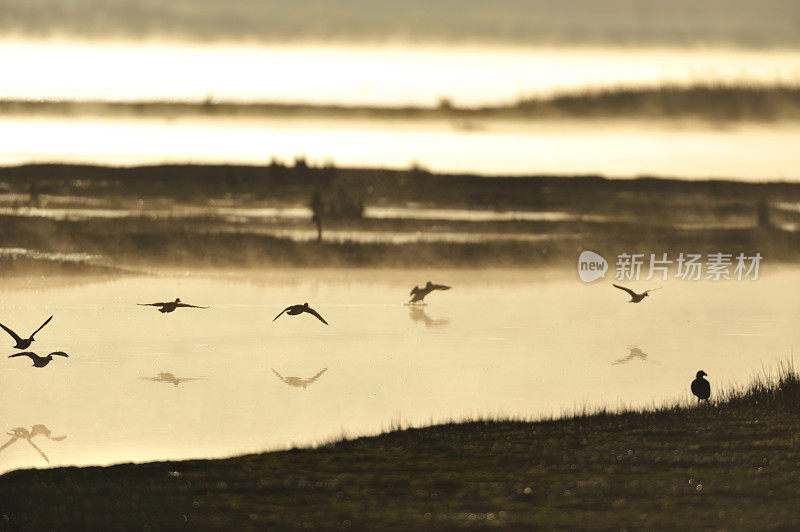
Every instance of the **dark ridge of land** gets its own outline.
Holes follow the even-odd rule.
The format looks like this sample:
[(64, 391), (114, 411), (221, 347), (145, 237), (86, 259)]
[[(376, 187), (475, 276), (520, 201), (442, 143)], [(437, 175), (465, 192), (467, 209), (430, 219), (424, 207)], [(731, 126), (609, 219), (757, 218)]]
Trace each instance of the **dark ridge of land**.
[(87, 39), (163, 40), (204, 42), (275, 43), (314, 41), (334, 42), (481, 43), (587, 45), (670, 45), (674, 46), (717, 45), (758, 47), (781, 46), (795, 47), (800, 43), (796, 26), (800, 10), (793, 0), (766, 0), (756, 3), (745, 0), (675, 0), (668, 2), (657, 0), (607, 0), (601, 3), (591, 0), (409, 0), (402, 3), (361, 0), (296, 0), (289, 2), (278, 0), (229, 0), (223, 3), (213, 0), (185, 0), (165, 3), (158, 0), (98, 0), (91, 2), (65, 2), (58, 0), (0, 0), (0, 33), (30, 37), (53, 37)]
[(438, 107), (408, 106), (399, 107), (326, 105), (281, 103), (240, 103), (209, 100), (201, 102), (160, 101), (105, 102), (101, 101), (74, 101), (0, 100), (0, 114), (15, 115), (141, 117), (177, 118), (185, 117), (251, 118), (262, 117), (396, 120), (401, 119), (437, 119), (454, 120), (454, 127), (469, 130), (479, 128), (481, 123), (472, 121), (497, 119), (512, 120), (598, 118), (643, 119), (694, 119), (716, 121), (768, 121), (800, 119), (800, 87), (793, 85), (763, 86), (713, 85), (675, 86), (666, 85), (654, 88), (620, 88), (583, 91), (540, 98), (524, 98), (511, 105), (465, 107), (456, 105), (446, 98), (440, 100)]
[(166, 164), (125, 167), (71, 164), (32, 164), (0, 167), (0, 193), (29, 195), (35, 197), (50, 195), (102, 200), (121, 204), (131, 199), (147, 202), (162, 200), (192, 204), (204, 204), (209, 201), (227, 201), (245, 205), (249, 202), (271, 202), (275, 205), (307, 205), (313, 191), (332, 192), (361, 200), (367, 205), (405, 205), (410, 203), (422, 206), (502, 210), (511, 209), (545, 210), (566, 208), (584, 214), (604, 212), (622, 214), (648, 214), (655, 208), (661, 213), (677, 208), (693, 208), (705, 205), (724, 209), (729, 213), (760, 198), (770, 202), (800, 202), (800, 183), (776, 181), (768, 182), (748, 182), (727, 180), (722, 176), (709, 176), (709, 180), (683, 180), (675, 178), (644, 176), (634, 179), (613, 179), (595, 175), (566, 176), (546, 175), (524, 175), (513, 177), (498, 177), (470, 174), (433, 173), (421, 167), (399, 170), (376, 168), (341, 168), (333, 166), (311, 166), (301, 157), (291, 165), (266, 161), (263, 166), (241, 165)]
[[(232, 267), (295, 266), (318, 267), (513, 267), (571, 263), (586, 248), (608, 257), (624, 253), (744, 253), (751, 256), (759, 252), (769, 263), (800, 260), (800, 184), (655, 179), (611, 180), (598, 177), (551, 177), (488, 178), (479, 176), (433, 174), (422, 169), (401, 170), (316, 168), (300, 160), (293, 166), (207, 166), (179, 165), (124, 168), (74, 165), (30, 165), (0, 168), (0, 248), (20, 248), (45, 253), (101, 255), (95, 266), (138, 270), (161, 266)], [(313, 232), (311, 219), (240, 218), (235, 215), (235, 208), (256, 209), (264, 207), (309, 205), (316, 192), (330, 205), (418, 206), (439, 209), (491, 210), (566, 215), (537, 221), (469, 221), (323, 216), (324, 231), (414, 234), (427, 232), (508, 234), (535, 239), (474, 242), (361, 242), (350, 240), (299, 241), (269, 233), (282, 230)], [(96, 209), (124, 213), (114, 218), (83, 218), (80, 212)], [(216, 211), (219, 206), (234, 209), (233, 214)], [(182, 214), (198, 207), (206, 214)], [(50, 216), (49, 209), (61, 209), (62, 215)]]
[(512, 528), (615, 529), (795, 529), (800, 527), (800, 423), (800, 385), (796, 373), (784, 373), (778, 380), (758, 382), (746, 391), (729, 393), (717, 403), (695, 407), (673, 406), (650, 410), (592, 414), (539, 422), (507, 421), (476, 421), (394, 431), (379, 436), (340, 441), (314, 449), (297, 449), (216, 460), (197, 460), (95, 467), (16, 471), (0, 476), (0, 525), (16, 530), (90, 530), (173, 529), (184, 526), (202, 529), (262, 529), (266, 528), (447, 529), (470, 526)]

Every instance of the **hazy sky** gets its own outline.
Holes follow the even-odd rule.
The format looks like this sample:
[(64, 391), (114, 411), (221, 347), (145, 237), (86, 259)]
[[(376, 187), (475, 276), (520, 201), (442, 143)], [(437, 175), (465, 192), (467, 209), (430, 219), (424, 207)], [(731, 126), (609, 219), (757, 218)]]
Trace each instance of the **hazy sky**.
[(644, 44), (772, 46), (800, 47), (800, 2), (793, 0), (412, 0), (385, 2), (370, 0), (71, 0), (0, 0), (0, 35), (32, 38), (51, 37), (90, 38), (154, 38), (237, 41), (338, 40), (388, 40), (473, 41), (530, 44)]

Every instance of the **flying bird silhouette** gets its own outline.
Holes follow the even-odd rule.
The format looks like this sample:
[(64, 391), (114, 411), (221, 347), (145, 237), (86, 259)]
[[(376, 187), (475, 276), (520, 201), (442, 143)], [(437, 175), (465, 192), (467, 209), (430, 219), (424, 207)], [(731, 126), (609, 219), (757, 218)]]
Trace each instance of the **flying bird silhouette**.
[(53, 360), (53, 355), (68, 357), (67, 353), (60, 351), (53, 352), (44, 357), (40, 356), (33, 352), (25, 351), (27, 352), (22, 352), (11, 355), (7, 358), (11, 358), (23, 356), (28, 356), (33, 362), (33, 367), (43, 367), (48, 366), (49, 362)]
[(40, 331), (43, 328), (52, 320), (53, 316), (51, 315), (43, 324), (26, 339), (22, 338), (9, 328), (2, 324), (0, 326), (15, 340), (16, 344), (14, 347), (18, 349), (27, 349), (31, 344), (34, 340), (34, 335)]
[(177, 387), (181, 383), (201, 380), (205, 379), (201, 377), (185, 378), (177, 377), (173, 374), (169, 372), (159, 372), (156, 377), (140, 377), (144, 380), (147, 380), (157, 382), (161, 382), (170, 383)]
[(691, 391), (698, 399), (698, 405), (701, 400), (708, 400), (710, 396), (710, 383), (703, 377), (708, 375), (702, 370), (697, 372), (695, 380), (691, 382)]
[(272, 320), (273, 322), (279, 318), (283, 313), (287, 313), (289, 315), (297, 315), (301, 314), (305, 312), (310, 314), (314, 316), (327, 326), (328, 322), (315, 310), (309, 306), (307, 302), (301, 305), (299, 304), (287, 307)]
[(148, 306), (161, 307), (157, 310), (162, 313), (168, 313), (172, 312), (178, 308), (199, 308), (206, 309), (211, 307), (205, 306), (197, 306), (184, 303), (181, 302), (180, 298), (176, 298), (175, 301), (169, 302), (162, 302), (146, 304), (137, 304), (140, 306)]
[(279, 374), (275, 369), (271, 368), (273, 372), (279, 379), (285, 383), (290, 386), (297, 387), (301, 387), (305, 390), (310, 385), (314, 383), (328, 368), (325, 368), (312, 377), (308, 378), (292, 377), (284, 377)]
[(646, 290), (641, 293), (637, 293), (630, 289), (616, 284), (611, 283), (613, 286), (626, 292), (632, 297), (629, 302), (636, 303), (640, 302), (649, 295), (649, 292), (660, 289), (661, 287), (653, 289)]
[(434, 284), (429, 280), (423, 288), (416, 286), (411, 290), (410, 295), (412, 298), (408, 303), (414, 303), (421, 302), (427, 295), (436, 290), (448, 290), (451, 288), (450, 286)]

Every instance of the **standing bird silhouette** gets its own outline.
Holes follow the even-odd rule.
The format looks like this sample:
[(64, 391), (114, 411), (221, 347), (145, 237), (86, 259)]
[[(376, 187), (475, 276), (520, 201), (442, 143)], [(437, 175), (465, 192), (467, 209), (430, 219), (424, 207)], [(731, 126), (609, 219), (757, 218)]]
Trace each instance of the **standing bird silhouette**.
[(423, 288), (416, 286), (411, 290), (410, 295), (412, 298), (408, 303), (414, 303), (421, 302), (427, 295), (436, 290), (448, 290), (451, 288), (450, 286), (434, 284), (429, 280)]
[(33, 367), (39, 367), (39, 368), (47, 366), (53, 359), (53, 355), (68, 357), (67, 353), (60, 351), (53, 352), (44, 357), (40, 356), (33, 352), (25, 351), (27, 352), (22, 352), (11, 355), (7, 358), (12, 358), (16, 357), (25, 356), (29, 357), (33, 362)]
[(299, 304), (287, 307), (272, 320), (273, 322), (286, 312), (289, 315), (297, 315), (301, 314), (305, 312), (310, 314), (314, 316), (327, 326), (328, 322), (315, 310), (309, 306), (307, 302), (301, 305)]
[(181, 302), (180, 298), (176, 298), (174, 302), (162, 302), (146, 304), (137, 304), (140, 306), (148, 306), (161, 307), (157, 310), (162, 313), (168, 313), (172, 312), (178, 308), (199, 308), (206, 309), (211, 307), (205, 306), (198, 306), (187, 304)]
[(694, 395), (698, 398), (698, 405), (701, 400), (708, 400), (710, 396), (710, 383), (703, 377), (708, 375), (702, 370), (697, 372), (695, 380), (691, 384), (691, 390)]
[(43, 324), (26, 339), (22, 338), (9, 328), (2, 324), (0, 326), (4, 330), (15, 340), (16, 344), (14, 347), (18, 349), (27, 349), (31, 344), (34, 340), (34, 335), (40, 331), (43, 328), (52, 320), (53, 316), (51, 315)]
[(632, 297), (629, 302), (633, 303), (637, 303), (642, 301), (646, 297), (649, 295), (649, 292), (660, 289), (660, 288), (646, 290), (642, 293), (637, 293), (630, 289), (616, 284), (611, 283), (613, 286), (626, 292)]

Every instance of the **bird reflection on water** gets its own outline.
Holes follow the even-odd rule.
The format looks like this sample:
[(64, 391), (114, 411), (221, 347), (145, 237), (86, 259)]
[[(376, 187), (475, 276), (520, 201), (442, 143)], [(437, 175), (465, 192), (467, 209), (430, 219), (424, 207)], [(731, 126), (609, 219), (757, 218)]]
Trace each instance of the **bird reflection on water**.
[(65, 439), (66, 435), (58, 436), (52, 436), (49, 428), (41, 424), (35, 424), (30, 429), (23, 427), (16, 427), (6, 434), (12, 437), (0, 447), (0, 452), (21, 439), (26, 440), (42, 457), (49, 464), (49, 460), (45, 453), (31, 440), (38, 436), (42, 436), (52, 441), (61, 441)]
[(159, 382), (170, 383), (177, 387), (181, 383), (201, 380), (205, 380), (205, 377), (188, 377), (190, 378), (176, 377), (173, 373), (167, 372), (159, 372), (156, 377), (141, 377), (141, 379), (155, 382)]
[(424, 323), (426, 327), (443, 327), (447, 326), (451, 323), (448, 318), (431, 318), (425, 311), (424, 307), (417, 305), (409, 305), (410, 317), (413, 322), (418, 323)]
[(301, 387), (305, 390), (310, 385), (314, 383), (321, 375), (327, 371), (327, 368), (324, 368), (312, 377), (308, 378), (292, 377), (284, 377), (279, 374), (275, 369), (271, 368), (274, 374), (283, 382), (290, 386), (295, 387)]
[(619, 365), (627, 363), (635, 359), (638, 359), (645, 363), (648, 359), (648, 355), (644, 352), (637, 346), (629, 346), (629, 354), (625, 357), (614, 361), (610, 365)]

